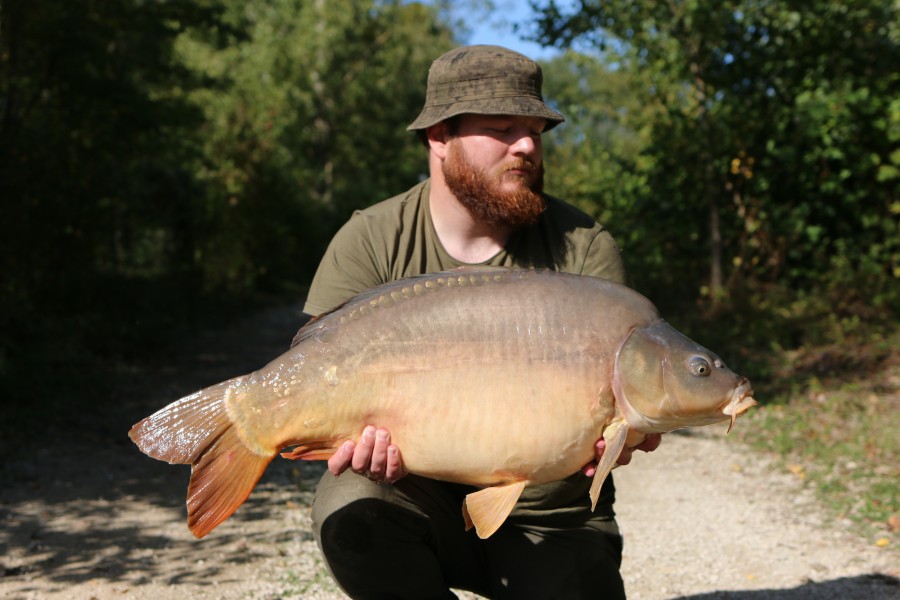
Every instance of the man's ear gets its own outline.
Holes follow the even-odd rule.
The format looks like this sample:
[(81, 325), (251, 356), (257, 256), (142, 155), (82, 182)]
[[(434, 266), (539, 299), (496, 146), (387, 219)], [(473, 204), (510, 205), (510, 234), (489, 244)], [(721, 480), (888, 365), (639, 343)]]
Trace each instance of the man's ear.
[(447, 152), (447, 147), (450, 137), (446, 122), (440, 122), (427, 128), (425, 133), (431, 150), (439, 159), (445, 159)]

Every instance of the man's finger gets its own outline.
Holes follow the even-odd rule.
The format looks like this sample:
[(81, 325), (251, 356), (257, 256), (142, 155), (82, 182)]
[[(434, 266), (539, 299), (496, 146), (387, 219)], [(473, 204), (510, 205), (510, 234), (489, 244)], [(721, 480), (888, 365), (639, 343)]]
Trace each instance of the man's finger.
[(348, 440), (343, 443), (334, 454), (327, 460), (328, 469), (333, 475), (337, 476), (344, 472), (350, 465), (355, 446), (354, 442)]
[(382, 479), (386, 471), (386, 465), (388, 461), (387, 449), (390, 444), (390, 433), (385, 429), (377, 429), (375, 436), (375, 440), (370, 462), (369, 471), (372, 476), (376, 479)]
[(387, 460), (385, 476), (385, 480), (392, 483), (404, 477), (407, 473), (403, 465), (399, 449), (395, 445), (390, 445), (387, 450)]
[(657, 433), (652, 434), (648, 434), (643, 442), (636, 446), (635, 448), (646, 452), (652, 452), (658, 448), (661, 443), (662, 435)]
[[(616, 461), (616, 465), (626, 465), (630, 463), (632, 458), (633, 450), (632, 448), (624, 447)], [(595, 445), (595, 451), (597, 462), (599, 462), (605, 451), (606, 447), (606, 443), (604, 439), (599, 439)], [(595, 469), (593, 468), (583, 468), (584, 473), (589, 476), (593, 476)], [(586, 467), (592, 467), (596, 464), (590, 464)]]
[(375, 426), (367, 426), (364, 430), (358, 443), (353, 453), (351, 464), (353, 471), (360, 474), (364, 474), (368, 472), (372, 457), (375, 441)]

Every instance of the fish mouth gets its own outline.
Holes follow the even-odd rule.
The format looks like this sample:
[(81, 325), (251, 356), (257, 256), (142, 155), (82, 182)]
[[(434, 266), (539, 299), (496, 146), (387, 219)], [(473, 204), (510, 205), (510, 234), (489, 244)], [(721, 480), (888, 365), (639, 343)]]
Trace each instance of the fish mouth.
[(745, 412), (750, 408), (756, 405), (757, 401), (752, 397), (753, 391), (750, 383), (746, 378), (742, 378), (739, 386), (732, 392), (732, 396), (727, 405), (723, 408), (722, 412), (732, 418), (726, 433), (731, 431), (735, 423), (737, 417)]

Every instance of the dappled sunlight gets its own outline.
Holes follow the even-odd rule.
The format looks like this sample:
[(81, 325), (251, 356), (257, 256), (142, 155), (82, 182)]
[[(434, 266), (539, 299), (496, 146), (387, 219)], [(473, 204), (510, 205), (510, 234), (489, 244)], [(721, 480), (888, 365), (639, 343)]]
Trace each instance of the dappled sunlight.
[[(0, 595), (92, 597), (92, 590), (110, 589), (117, 593), (153, 598), (172, 585), (191, 597), (220, 598), (222, 589), (266, 588), (266, 583), (254, 583), (255, 578), (268, 579), (277, 589), (298, 587), (298, 578), (283, 583), (276, 574), (293, 560), (284, 556), (285, 548), (302, 548), (311, 555), (317, 552), (309, 527), (308, 509), (315, 485), (324, 470), (324, 463), (300, 463), (276, 459), (247, 501), (226, 524), (200, 541), (187, 528), (185, 503), (190, 467), (152, 460), (140, 452), (126, 436), (133, 423), (171, 400), (218, 379), (253, 370), (289, 346), (298, 309), (290, 307), (265, 312), (213, 334), (201, 335), (171, 353), (164, 364), (135, 366), (118, 388), (117, 396), (97, 405), (99, 410), (68, 423), (47, 423), (52, 444), (34, 440), (30, 447), (20, 447), (0, 468), (3, 484), (0, 488), (0, 547), (2, 551)], [(318, 577), (328, 578), (323, 568)]]

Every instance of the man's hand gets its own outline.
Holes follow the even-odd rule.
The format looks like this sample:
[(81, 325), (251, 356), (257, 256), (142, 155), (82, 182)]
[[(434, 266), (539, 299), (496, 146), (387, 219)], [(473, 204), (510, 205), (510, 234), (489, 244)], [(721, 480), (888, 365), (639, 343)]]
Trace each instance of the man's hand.
[(374, 481), (392, 483), (403, 477), (407, 474), (402, 462), (399, 449), (390, 443), (390, 433), (385, 429), (369, 425), (364, 429), (358, 443), (347, 440), (328, 461), (328, 470), (337, 477), (350, 467), (356, 473), (361, 474)]
[[(639, 444), (631, 448), (625, 447), (618, 458), (617, 465), (627, 465), (632, 461), (633, 450), (641, 450), (645, 452), (651, 452), (657, 449), (661, 442), (661, 434), (647, 434), (644, 440)], [(595, 444), (596, 460), (584, 466), (581, 471), (587, 476), (591, 477), (595, 474), (597, 463), (604, 453), (606, 446), (605, 440), (601, 439)]]

